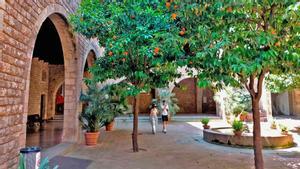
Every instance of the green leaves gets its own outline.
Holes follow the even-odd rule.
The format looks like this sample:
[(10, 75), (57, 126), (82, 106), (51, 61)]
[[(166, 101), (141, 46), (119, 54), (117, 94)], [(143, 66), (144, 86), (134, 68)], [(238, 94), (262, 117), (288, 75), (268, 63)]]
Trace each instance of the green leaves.
[[(133, 85), (125, 92), (130, 95), (134, 96), (151, 87), (162, 86), (167, 86), (169, 82), (174, 80), (178, 76), (175, 61), (183, 55), (181, 41), (178, 41), (179, 37), (176, 23), (171, 18), (172, 12), (165, 7), (165, 2), (154, 0), (124, 1), (120, 2), (114, 1), (83, 0), (78, 10), (75, 15), (71, 16), (70, 20), (73, 25), (75, 31), (89, 38), (94, 37), (98, 37), (100, 45), (105, 46), (105, 55), (97, 60), (95, 66), (89, 70), (94, 76), (90, 82), (96, 83), (105, 81), (111, 79), (125, 78), (127, 82)], [(165, 82), (160, 84), (159, 80)]]

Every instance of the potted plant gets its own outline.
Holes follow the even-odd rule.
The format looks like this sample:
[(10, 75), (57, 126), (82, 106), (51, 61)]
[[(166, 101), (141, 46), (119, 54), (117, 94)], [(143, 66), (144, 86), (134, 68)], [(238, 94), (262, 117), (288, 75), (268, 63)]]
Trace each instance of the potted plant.
[(88, 89), (85, 95), (83, 92), (80, 97), (80, 100), (85, 102), (87, 104), (86, 105), (82, 112), (79, 116), (79, 120), (82, 127), (85, 131), (85, 135), (86, 145), (96, 145), (99, 137), (100, 132), (100, 128), (104, 125), (107, 120), (109, 103), (110, 103), (108, 99), (107, 94), (105, 93), (95, 85), (88, 85)]
[(281, 134), (283, 135), (287, 135), (288, 134), (288, 130), (287, 126), (280, 124)]
[(126, 98), (127, 97), (122, 94), (123, 86), (118, 84), (113, 84), (115, 85), (111, 85), (103, 87), (101, 91), (104, 93), (106, 93), (105, 97), (107, 98), (107, 104), (105, 112), (106, 112), (105, 121), (106, 132), (107, 131), (111, 131), (114, 129), (115, 117), (116, 117), (127, 112), (128, 110), (128, 106)]
[(247, 120), (248, 112), (247, 112), (243, 110), (240, 114), (240, 120), (242, 121), (246, 121)]
[(238, 120), (235, 119), (232, 124), (233, 131), (236, 137), (237, 136), (241, 136), (244, 128), (243, 126), (244, 126), (242, 121)]
[(275, 120), (274, 119), (271, 123), (270, 128), (273, 129), (277, 129), (277, 125)]
[(201, 122), (203, 125), (204, 130), (205, 129), (209, 129), (210, 127), (208, 124), (210, 120), (209, 118), (203, 118), (202, 120), (201, 118)]

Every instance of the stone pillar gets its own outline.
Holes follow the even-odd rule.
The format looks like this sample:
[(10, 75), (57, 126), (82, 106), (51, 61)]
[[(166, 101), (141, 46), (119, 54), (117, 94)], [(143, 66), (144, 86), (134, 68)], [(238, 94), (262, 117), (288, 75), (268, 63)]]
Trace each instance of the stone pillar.
[(202, 101), (203, 97), (203, 89), (200, 88), (196, 86), (196, 101), (197, 99), (196, 105), (197, 109), (197, 113), (202, 113), (202, 103), (203, 99)]
[(222, 118), (223, 119), (227, 118), (226, 117), (225, 110), (225, 105), (224, 100), (225, 102), (226, 92), (223, 90), (221, 90), (215, 93), (215, 98), (219, 98), (217, 99), (215, 99), (216, 105), (216, 115)]
[(266, 115), (268, 119), (272, 118), (272, 110), (271, 95), (270, 91), (267, 90), (265, 84), (263, 85), (262, 96), (260, 100), (260, 110)]

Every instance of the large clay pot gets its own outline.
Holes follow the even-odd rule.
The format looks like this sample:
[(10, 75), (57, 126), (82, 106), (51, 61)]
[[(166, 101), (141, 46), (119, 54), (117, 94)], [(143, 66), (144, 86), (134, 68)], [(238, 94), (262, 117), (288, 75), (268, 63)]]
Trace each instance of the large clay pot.
[(242, 135), (242, 131), (234, 131), (234, 135), (240, 137)]
[(114, 121), (113, 121), (109, 123), (108, 123), (105, 125), (106, 129), (106, 131), (112, 131), (114, 127)]
[(97, 145), (97, 143), (99, 136), (100, 132), (86, 132), (85, 135), (86, 145), (90, 146)]

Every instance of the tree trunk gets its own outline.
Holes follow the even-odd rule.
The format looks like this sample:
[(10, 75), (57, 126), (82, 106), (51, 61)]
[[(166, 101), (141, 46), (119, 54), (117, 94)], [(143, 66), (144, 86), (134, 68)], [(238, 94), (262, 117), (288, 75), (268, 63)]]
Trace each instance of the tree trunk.
[(138, 95), (134, 97), (133, 105), (134, 113), (133, 111), (134, 115), (133, 124), (132, 141), (133, 147), (133, 152), (137, 152), (139, 151), (138, 142), (138, 121), (139, 105), (139, 95)]
[(262, 150), (261, 133), (260, 119), (259, 104), (259, 99), (256, 99), (252, 98), (252, 102), (253, 120), (254, 124), (253, 129), (253, 144), (254, 148), (255, 164), (255, 169), (263, 169), (264, 167), (263, 157)]

